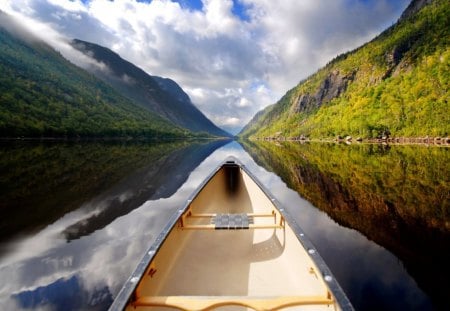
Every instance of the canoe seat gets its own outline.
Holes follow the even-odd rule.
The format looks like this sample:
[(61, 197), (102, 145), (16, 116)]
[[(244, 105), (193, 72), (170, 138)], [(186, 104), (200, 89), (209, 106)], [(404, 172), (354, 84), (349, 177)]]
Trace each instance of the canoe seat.
[(249, 225), (254, 223), (253, 215), (252, 217), (244, 213), (240, 214), (217, 214), (211, 218), (211, 224), (214, 224), (216, 230), (231, 229), (249, 229)]
[(334, 304), (334, 300), (330, 297), (324, 296), (292, 296), (270, 297), (258, 297), (236, 296), (144, 296), (131, 303), (135, 307), (143, 306), (164, 307), (170, 307), (182, 310), (209, 310), (224, 306), (241, 306), (250, 308), (254, 310), (275, 310), (288, 307), (297, 306), (330, 305)]
[[(266, 214), (240, 213), (236, 214), (224, 213), (210, 214), (206, 213), (202, 214), (194, 214), (189, 211), (181, 217), (179, 228), (184, 229), (195, 229), (218, 230), (230, 230), (253, 229), (280, 229), (284, 228), (284, 220), (280, 215), (277, 223), (277, 214), (274, 210), (271, 214)], [(210, 218), (210, 224), (193, 224), (188, 221), (194, 218)], [(272, 223), (267, 223), (255, 224), (255, 218), (260, 218), (262, 217), (272, 217), (275, 221)]]

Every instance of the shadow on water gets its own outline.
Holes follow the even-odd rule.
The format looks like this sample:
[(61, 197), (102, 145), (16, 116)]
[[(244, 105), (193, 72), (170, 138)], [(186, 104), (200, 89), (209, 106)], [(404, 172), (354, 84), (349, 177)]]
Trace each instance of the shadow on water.
[(198, 164), (215, 150), (229, 141), (220, 141), (192, 142), (175, 141), (159, 143), (153, 142), (103, 142), (63, 143), (49, 142), (45, 143), (31, 142), (2, 142), (0, 150), (0, 211), (2, 215), (0, 222), (0, 240), (8, 240), (14, 235), (37, 231), (54, 222), (67, 213), (82, 207), (88, 212), (92, 210), (93, 215), (68, 228), (63, 232), (67, 240), (75, 239), (104, 227), (118, 217), (127, 214), (147, 200), (167, 197), (174, 193), (187, 178), (189, 174)]
[[(450, 156), (448, 148), (431, 148), (412, 146), (353, 145), (284, 143), (278, 144), (264, 142), (243, 142), (244, 149), (250, 153), (257, 163), (281, 177), (287, 185), (343, 226), (355, 229), (371, 240), (393, 253), (402, 263), (410, 276), (414, 278), (420, 288), (429, 296), (434, 309), (449, 309), (450, 305), (448, 301), (450, 266), (450, 254), (448, 250), (450, 243), (450, 182), (448, 173), (450, 169)], [(344, 288), (357, 309), (368, 310), (381, 303), (378, 299), (380, 288), (374, 288), (362, 294), (360, 289)], [(337, 279), (351, 278), (336, 271)], [(372, 282), (367, 289), (376, 285)]]

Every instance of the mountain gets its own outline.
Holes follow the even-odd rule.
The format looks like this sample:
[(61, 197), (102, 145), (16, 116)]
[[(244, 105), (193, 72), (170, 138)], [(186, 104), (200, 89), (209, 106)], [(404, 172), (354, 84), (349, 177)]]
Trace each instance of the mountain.
[(0, 11), (0, 137), (114, 137), (121, 136), (161, 138), (192, 136), (192, 134), (151, 112), (136, 105), (116, 91), (109, 85), (71, 63), (48, 45), (23, 28), (10, 16)]
[(176, 82), (172, 80), (150, 75), (133, 64), (123, 59), (111, 50), (96, 44), (75, 39), (71, 43), (72, 46), (89, 57), (93, 58), (96, 62), (91, 62), (84, 68), (104, 81), (110, 84), (125, 96), (145, 108), (160, 115), (181, 127), (186, 128), (195, 132), (206, 132), (213, 135), (230, 137), (228, 133), (214, 125), (197, 107), (193, 105), (189, 97)]
[(238, 136), (246, 138), (294, 138), (304, 136), (312, 138), (324, 138), (348, 135), (365, 138), (374, 138), (384, 136), (402, 137), (443, 136), (450, 135), (449, 99), (450, 71), (449, 61), (450, 55), (450, 2), (446, 0), (413, 0), (404, 12), (398, 22), (370, 42), (355, 50), (338, 56), (325, 66), (290, 90), (275, 104), (259, 112), (241, 132)]

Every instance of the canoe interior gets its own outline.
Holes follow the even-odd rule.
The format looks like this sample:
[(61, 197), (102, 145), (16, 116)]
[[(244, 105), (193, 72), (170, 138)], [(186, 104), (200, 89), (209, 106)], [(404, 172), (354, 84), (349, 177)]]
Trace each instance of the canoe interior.
[[(166, 306), (149, 306), (153, 304), (166, 304), (190, 310), (198, 310), (216, 307), (220, 310), (238, 310), (274, 308), (289, 306), (292, 302), (309, 301), (319, 301), (316, 305), (291, 306), (288, 310), (340, 310), (316, 266), (304, 248), (271, 200), (240, 166), (229, 164), (221, 167), (205, 185), (191, 203), (186, 211), (173, 228), (160, 248), (153, 258), (128, 305), (126, 310), (175, 310)], [(216, 214), (242, 214), (245, 219), (244, 224), (226, 223), (224, 225), (239, 228), (215, 230), (217, 219), (213, 220)]]

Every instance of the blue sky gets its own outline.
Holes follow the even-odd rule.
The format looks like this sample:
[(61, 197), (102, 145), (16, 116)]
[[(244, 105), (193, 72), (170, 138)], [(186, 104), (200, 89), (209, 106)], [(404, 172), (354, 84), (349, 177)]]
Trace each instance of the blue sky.
[[(202, 0), (173, 0), (173, 2), (175, 2), (179, 3), (181, 7), (185, 9), (201, 11), (203, 8), (203, 4)], [(237, 16), (241, 19), (243, 20), (247, 20), (250, 18), (249, 17), (246, 12), (247, 7), (243, 3), (242, 1), (233, 0), (233, 11), (232, 9), (233, 14)], [(153, 1), (151, 0), (137, 0), (137, 2), (145, 3), (149, 3)], [(92, 0), (80, 0), (84, 3), (87, 3)], [(364, 1), (370, 1), (368, 0), (361, 0)]]
[[(203, 9), (203, 4), (202, 0), (175, 0), (173, 1), (178, 3), (182, 6), (181, 7), (192, 10), (202, 11)], [(249, 17), (246, 13), (246, 7), (241, 1), (233, 0), (233, 6), (232, 10), (233, 14), (237, 16), (242, 20), (247, 20), (250, 18)], [(142, 2), (149, 2), (151, 1), (146, 1), (142, 0)]]
[(181, 85), (198, 108), (217, 125), (235, 134), (260, 110), (275, 102), (291, 88), (324, 65), (337, 55), (356, 48), (369, 41), (397, 20), (410, 0), (154, 0), (150, 1), (120, 0), (1, 0), (0, 9), (15, 16), (38, 35), (51, 44), (70, 60), (80, 65), (89, 63), (66, 44), (67, 40), (75, 38), (100, 44), (113, 50), (150, 74), (171, 78)]

